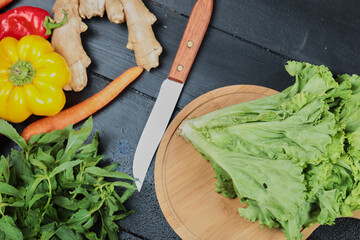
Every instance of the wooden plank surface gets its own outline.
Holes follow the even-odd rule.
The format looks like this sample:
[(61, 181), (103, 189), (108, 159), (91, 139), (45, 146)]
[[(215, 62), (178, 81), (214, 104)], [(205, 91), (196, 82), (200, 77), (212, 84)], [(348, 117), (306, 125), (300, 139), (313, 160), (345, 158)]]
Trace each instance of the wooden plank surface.
[[(309, 61), (318, 64), (325, 64), (333, 70), (337, 72), (359, 73), (360, 58), (359, 60), (360, 48), (356, 40), (360, 38), (360, 13), (358, 10), (358, 2), (353, 0), (337, 1), (318, 0), (314, 1), (310, 0), (292, 1), (270, 0), (253, 0), (247, 1), (227, 0), (225, 1), (216, 1), (215, 5), (216, 11), (211, 25), (215, 28), (223, 31), (241, 40), (246, 41), (259, 47), (288, 58), (304, 61)], [(165, 7), (170, 6), (176, 11), (188, 16), (191, 10), (191, 5), (175, 0), (156, 0), (156, 2)]]
[[(215, 1), (213, 17), (203, 43), (178, 103), (174, 116), (192, 100), (207, 92), (220, 87), (237, 84), (254, 84), (272, 88), (279, 91), (292, 84), (292, 80), (285, 71), (284, 65), (287, 60), (293, 59), (328, 65), (335, 73), (360, 73), (360, 48), (358, 42), (360, 38), (360, 15), (357, 1), (313, 1), (307, 0), (297, 1), (253, 0), (249, 1), (227, 0)], [(133, 155), (141, 133), (158, 93), (162, 80), (166, 78), (170, 68), (192, 7), (196, 0), (144, 0), (145, 3), (158, 19), (154, 27), (155, 33), (165, 52), (161, 55), (159, 68), (145, 73), (111, 104), (94, 116), (95, 127), (100, 133), (101, 150), (108, 160), (120, 162), (120, 171), (131, 173)], [(90, 27), (82, 36), (84, 47), (93, 61), (89, 68), (89, 84), (81, 93), (67, 93), (68, 106), (73, 105), (98, 91), (127, 68), (135, 65), (135, 60), (132, 52), (126, 48), (127, 38), (127, 26), (110, 23), (106, 17), (83, 21)], [(126, 231), (120, 236), (124, 239), (179, 239), (165, 220), (157, 202), (154, 186), (154, 163), (152, 163), (141, 192), (134, 195), (128, 203), (128, 208), (138, 210), (135, 214), (118, 224)], [(338, 219), (335, 227), (321, 227), (308, 238), (313, 240), (330, 239), (352, 239), (359, 234), (360, 224), (350, 219)], [(29, 5), (43, 8), (50, 11), (55, 0), (17, 0), (2, 11), (18, 6)], [(1, 137), (0, 142), (0, 153), (6, 153), (15, 145)], [(16, 127), (19, 131), (38, 117), (33, 117)]]

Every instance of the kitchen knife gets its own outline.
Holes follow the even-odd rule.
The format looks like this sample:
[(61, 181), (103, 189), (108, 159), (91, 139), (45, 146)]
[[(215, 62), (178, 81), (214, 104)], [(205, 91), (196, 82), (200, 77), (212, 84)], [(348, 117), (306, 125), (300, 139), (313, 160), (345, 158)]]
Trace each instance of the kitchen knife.
[(150, 114), (141, 136), (134, 156), (133, 165), (133, 174), (138, 191), (140, 191), (146, 175), (147, 170), (151, 162), (155, 152), (159, 144), (166, 129), (184, 85), (209, 24), (212, 13), (213, 5), (213, 0), (197, 0), (193, 8), (191, 13), (181, 41), (167, 79), (162, 83), (158, 97)]

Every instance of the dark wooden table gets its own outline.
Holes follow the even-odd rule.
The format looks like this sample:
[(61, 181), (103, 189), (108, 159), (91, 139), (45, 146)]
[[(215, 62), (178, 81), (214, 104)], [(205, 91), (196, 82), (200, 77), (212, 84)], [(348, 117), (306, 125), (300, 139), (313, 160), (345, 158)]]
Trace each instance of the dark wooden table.
[[(360, 14), (358, 1), (314, 0), (283, 1), (279, 0), (215, 0), (213, 16), (205, 39), (176, 108), (174, 116), (185, 106), (200, 95), (217, 88), (235, 84), (254, 84), (272, 88), (280, 91), (293, 83), (293, 79), (285, 72), (284, 66), (287, 60), (291, 59), (326, 65), (336, 74), (343, 73), (360, 74)], [(100, 149), (109, 161), (119, 162), (121, 171), (131, 174), (133, 157), (141, 133), (157, 96), (162, 80), (166, 78), (190, 13), (195, 0), (145, 0), (145, 3), (158, 19), (154, 27), (155, 34), (164, 48), (159, 68), (146, 72), (110, 105), (94, 115), (94, 125), (100, 134)], [(89, 84), (81, 93), (67, 92), (67, 107), (75, 104), (97, 92), (125, 70), (135, 65), (135, 59), (132, 52), (126, 49), (127, 37), (127, 25), (117, 25), (109, 22), (107, 17), (84, 20), (89, 28), (82, 36), (84, 47), (93, 62), (88, 69)], [(123, 231), (118, 235), (122, 239), (180, 239), (168, 224), (159, 207), (156, 196), (154, 182), (154, 160), (148, 172), (142, 191), (134, 195), (127, 204), (128, 209), (136, 209), (137, 212), (119, 223)], [(339, 218), (334, 226), (321, 226), (308, 239), (316, 240), (325, 239), (360, 239), (360, 221), (349, 218)], [(23, 5), (30, 5), (46, 9), (50, 12), (55, 0), (17, 0), (2, 11)], [(3, 137), (0, 141), (0, 152), (7, 153), (14, 145)], [(20, 131), (38, 117), (32, 117), (25, 122), (14, 126)]]

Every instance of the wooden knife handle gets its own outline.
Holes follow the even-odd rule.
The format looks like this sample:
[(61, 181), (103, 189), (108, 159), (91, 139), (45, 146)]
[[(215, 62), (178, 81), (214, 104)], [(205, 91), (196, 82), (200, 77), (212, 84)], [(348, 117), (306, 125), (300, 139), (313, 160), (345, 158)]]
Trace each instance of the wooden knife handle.
[(184, 33), (168, 76), (169, 79), (175, 81), (182, 83), (185, 83), (186, 80), (191, 68), (205, 34), (209, 24), (211, 18), (213, 7), (213, 0), (197, 0), (193, 8), (191, 13)]

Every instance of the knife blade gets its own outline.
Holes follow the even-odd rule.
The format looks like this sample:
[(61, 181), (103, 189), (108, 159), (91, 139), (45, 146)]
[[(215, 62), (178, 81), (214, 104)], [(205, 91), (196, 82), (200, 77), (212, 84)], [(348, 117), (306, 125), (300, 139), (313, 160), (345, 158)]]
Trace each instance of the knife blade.
[(192, 10), (182, 38), (174, 60), (167, 79), (162, 84), (158, 96), (140, 137), (135, 153), (133, 161), (133, 174), (138, 191), (141, 190), (146, 174), (159, 144), (166, 129), (186, 80), (204, 37), (211, 18), (213, 7), (213, 0), (197, 0)]

